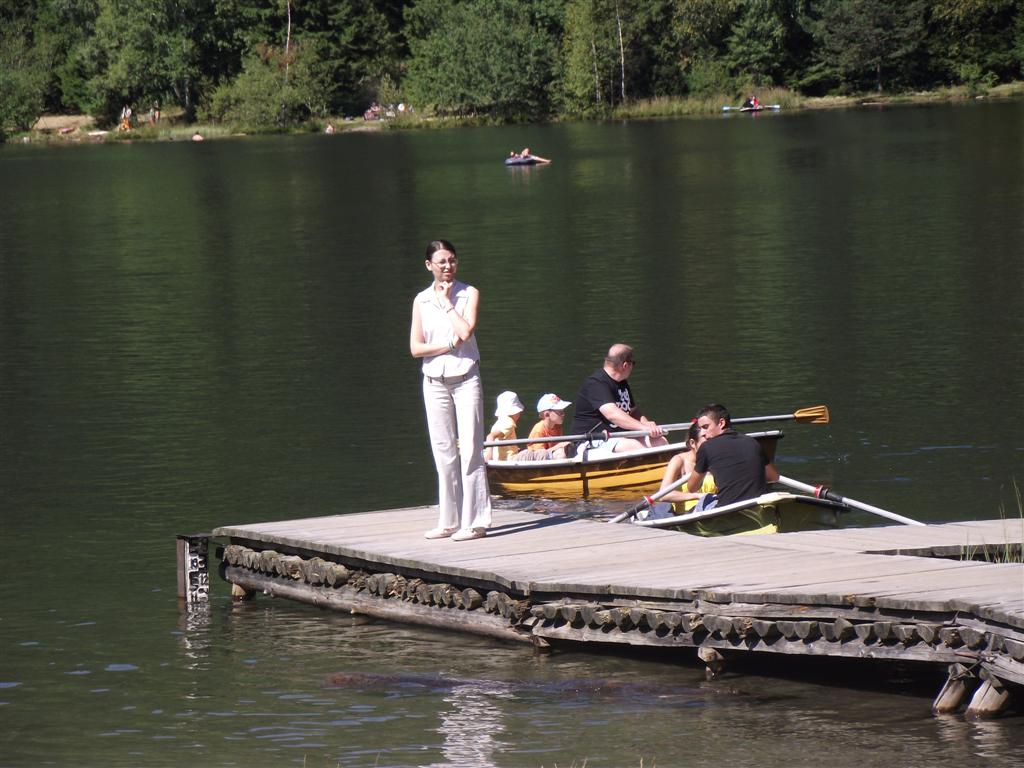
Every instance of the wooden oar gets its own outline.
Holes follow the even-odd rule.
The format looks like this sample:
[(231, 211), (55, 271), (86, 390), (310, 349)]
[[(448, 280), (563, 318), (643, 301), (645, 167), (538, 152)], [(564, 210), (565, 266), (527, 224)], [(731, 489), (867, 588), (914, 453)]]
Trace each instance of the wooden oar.
[(926, 524), (874, 506), (837, 494), (823, 486), (814, 486), (780, 475), (777, 482), (792, 488), (806, 492), (818, 498), (823, 498), (874, 514), (893, 521), (908, 525), (916, 525), (921, 526)]
[(689, 480), (690, 473), (686, 473), (680, 478), (651, 496), (645, 496), (642, 501), (638, 503), (631, 508), (609, 520), (610, 523), (618, 523), (632, 518), (642, 510), (653, 507), (655, 503), (671, 492), (676, 490)]
[[(750, 423), (767, 421), (790, 420), (816, 424), (828, 424), (830, 418), (827, 406), (818, 405), (800, 409), (793, 413), (768, 416), (744, 417), (731, 419), (732, 423)], [(606, 440), (612, 437), (644, 437), (648, 434), (646, 430), (618, 431), (599, 430), (586, 434), (566, 435), (548, 438), (543, 442), (580, 442), (592, 440)], [(495, 447), (515, 445), (524, 445), (541, 441), (537, 439), (519, 438), (520, 439), (488, 441), (484, 443), (484, 447)], [(669, 432), (689, 429), (694, 421), (690, 421), (659, 425), (663, 432)]]

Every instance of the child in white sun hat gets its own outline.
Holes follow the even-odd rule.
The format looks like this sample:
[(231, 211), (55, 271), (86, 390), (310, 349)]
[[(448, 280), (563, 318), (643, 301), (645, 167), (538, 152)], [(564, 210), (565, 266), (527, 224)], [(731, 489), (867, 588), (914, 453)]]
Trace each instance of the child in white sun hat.
[[(525, 408), (515, 392), (511, 391), (505, 391), (497, 396), (497, 406), (495, 412), (497, 419), (486, 437), (485, 442), (500, 440), (512, 440), (517, 438), (516, 428), (518, 420)], [(485, 458), (492, 460), (506, 460), (512, 458), (518, 451), (518, 446), (497, 446), (485, 449)]]

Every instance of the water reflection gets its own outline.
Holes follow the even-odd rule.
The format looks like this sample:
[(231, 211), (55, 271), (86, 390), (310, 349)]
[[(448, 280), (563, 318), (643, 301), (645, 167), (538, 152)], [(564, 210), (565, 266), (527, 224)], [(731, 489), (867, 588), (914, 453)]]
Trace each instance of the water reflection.
[(973, 745), (972, 752), (980, 757), (988, 759), (996, 759), (1005, 754), (1011, 749), (1009, 737), (1011, 733), (1019, 733), (1020, 722), (1001, 720), (982, 720), (969, 723), (969, 743)]
[(937, 736), (949, 749), (958, 751), (966, 749), (971, 755), (989, 760), (999, 760), (1013, 750), (1011, 737), (1019, 737), (1020, 719), (993, 719), (974, 721), (965, 721), (962, 714), (944, 714), (935, 717)]
[(464, 768), (472, 765), (481, 768), (495, 768), (494, 755), (506, 745), (497, 737), (505, 731), (502, 712), (495, 702), (514, 698), (511, 685), (497, 681), (475, 680), (456, 685), (443, 699), (448, 708), (440, 712), (441, 724), (437, 731), (445, 738), (441, 749), (446, 761), (430, 763), (430, 768)]
[(178, 624), (179, 630), (178, 637), (183, 650), (184, 662), (181, 667), (191, 672), (203, 672), (209, 670), (210, 664), (212, 607), (209, 601), (194, 603), (187, 605), (179, 600), (180, 614)]

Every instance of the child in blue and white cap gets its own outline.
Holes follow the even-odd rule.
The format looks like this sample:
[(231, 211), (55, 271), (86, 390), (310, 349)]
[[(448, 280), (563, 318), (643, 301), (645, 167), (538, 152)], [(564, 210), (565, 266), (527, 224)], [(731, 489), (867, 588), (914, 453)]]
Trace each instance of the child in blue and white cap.
[[(525, 408), (515, 392), (506, 390), (497, 396), (497, 406), (495, 412), (497, 419), (486, 437), (485, 441), (506, 440), (513, 440), (517, 438), (516, 425)], [(519, 451), (518, 446), (499, 446), (485, 449), (485, 458), (492, 460), (506, 460), (511, 458)]]

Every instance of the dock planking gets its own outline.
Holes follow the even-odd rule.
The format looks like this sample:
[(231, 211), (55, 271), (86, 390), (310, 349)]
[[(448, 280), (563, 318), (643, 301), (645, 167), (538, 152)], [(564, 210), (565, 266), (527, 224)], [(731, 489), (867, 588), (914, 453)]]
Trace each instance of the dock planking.
[[(464, 542), (424, 539), (422, 533), (436, 522), (435, 507), (410, 508), (221, 527), (212, 534), (229, 542), (222, 552), (223, 574), (240, 596), (260, 592), (341, 610), (546, 646), (556, 641), (698, 649), (712, 675), (721, 668), (722, 653), (755, 652), (920, 661), (951, 666), (950, 679), (981, 682), (966, 712), (975, 717), (1003, 709), (1007, 698), (993, 696), (993, 686), (1024, 686), (1024, 565), (1020, 561), (1024, 520), (998, 520), (701, 539), (670, 531), (564, 516), (502, 510), (486, 538)], [(948, 683), (934, 706), (938, 712), (958, 705), (947, 689), (965, 689)], [(1018, 561), (1003, 563), (969, 559), (981, 553)]]

